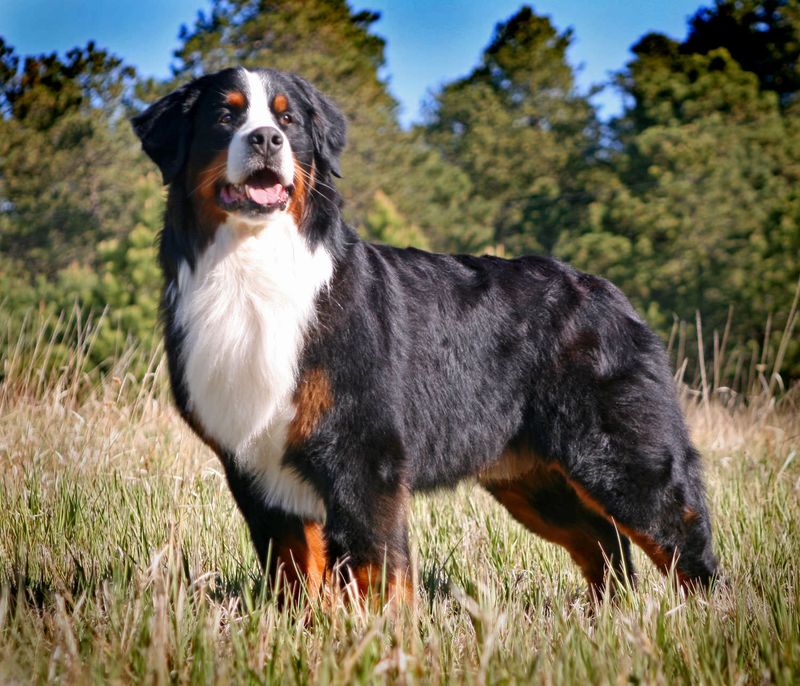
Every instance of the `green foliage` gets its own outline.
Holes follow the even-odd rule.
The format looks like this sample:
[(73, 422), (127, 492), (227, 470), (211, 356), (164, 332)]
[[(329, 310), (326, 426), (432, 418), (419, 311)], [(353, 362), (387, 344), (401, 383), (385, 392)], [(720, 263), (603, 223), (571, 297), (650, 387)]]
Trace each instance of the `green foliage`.
[(536, 15), (529, 7), (523, 7), (516, 15), (496, 27), (492, 41), (483, 53), (481, 64), (469, 76), (445, 86), (432, 102), (425, 138), (440, 151), (445, 159), (461, 168), (470, 180), (475, 228), (461, 245), (468, 250), (483, 250), (499, 244), (512, 253), (551, 251), (562, 229), (575, 223), (582, 208), (572, 197), (582, 192), (581, 177), (588, 167), (588, 153), (597, 142), (594, 114), (586, 98), (576, 93), (572, 71), (565, 59), (571, 36), (569, 30), (559, 35), (548, 18)]
[(61, 117), (78, 110), (95, 107), (102, 102), (107, 111), (111, 111), (121, 101), (135, 76), (135, 70), (104, 50), (98, 50), (91, 40), (85, 48), (74, 48), (67, 52), (64, 61), (56, 53), (26, 57), (20, 70), (18, 58), (11, 47), (0, 37), (0, 81), (2, 88), (0, 99), (3, 110), (17, 120), (25, 122), (26, 126), (40, 130), (49, 129)]
[(796, 0), (716, 0), (713, 7), (699, 9), (690, 22), (690, 31), (685, 47), (686, 52), (704, 54), (721, 47), (727, 49), (742, 69), (757, 76), (763, 90), (776, 93), (787, 106), (797, 101), (797, 95), (800, 90), (800, 3)]
[[(445, 86), (431, 99), (425, 125), (403, 132), (397, 123), (397, 105), (383, 80), (384, 40), (373, 32), (376, 13), (352, 11), (344, 0), (213, 0), (210, 12), (182, 31), (175, 79), (138, 81), (133, 69), (92, 43), (67, 53), (20, 57), (0, 37), (0, 280), (4, 316), (18, 324), (30, 309), (55, 316), (59, 311), (106, 312), (92, 361), (109, 360), (130, 340), (148, 349), (157, 339), (157, 295), (160, 279), (153, 259), (163, 200), (158, 181), (125, 119), (127, 114), (200, 73), (232, 65), (267, 66), (298, 72), (336, 100), (351, 125), (341, 181), (347, 219), (373, 240), (454, 252), (551, 253), (616, 282), (666, 338), (676, 318), (692, 321), (698, 310), (710, 335), (727, 327), (729, 305), (734, 312), (728, 338), (744, 353), (761, 356), (781, 338), (800, 272), (800, 2), (796, 0), (719, 0), (693, 15), (685, 42), (650, 33), (633, 45), (633, 59), (615, 80), (628, 102), (624, 114), (603, 129), (565, 58), (572, 36), (526, 6), (498, 25), (475, 70)], [(800, 348), (794, 341), (786, 346), (784, 370), (800, 378)]]
[[(26, 58), (21, 66), (11, 47), (0, 45), (2, 86), (0, 132), (0, 278), (4, 282), (2, 310), (9, 323), (17, 326), (31, 309), (46, 317), (54, 334), (60, 313), (76, 310), (83, 319), (104, 314), (90, 362), (109, 364), (130, 337), (151, 348), (156, 342), (157, 299), (160, 279), (154, 257), (154, 240), (161, 223), (163, 202), (156, 177), (142, 154), (125, 116), (136, 73), (117, 58), (89, 43), (85, 49), (73, 49), (63, 60), (55, 54)], [(57, 334), (57, 344), (66, 348), (79, 342)], [(78, 326), (69, 335), (80, 336)]]
[(392, 201), (383, 192), (377, 191), (374, 197), (373, 206), (367, 214), (363, 225), (364, 233), (368, 239), (376, 242), (401, 246), (410, 246), (422, 249), (429, 249), (430, 247), (425, 236), (418, 227), (410, 223), (400, 214)]
[(44, 340), (55, 340), (60, 350), (50, 358), (53, 368), (57, 368), (70, 353), (70, 347), (78, 345), (81, 334), (80, 326), (63, 328), (61, 321), (65, 313), (86, 322), (93, 320), (97, 322), (92, 331), (92, 346), (86, 358), (87, 364), (110, 370), (123, 348), (136, 344), (144, 350), (143, 359), (130, 370), (140, 375), (145, 371), (148, 353), (156, 348), (161, 335), (158, 326), (158, 301), (161, 277), (156, 258), (156, 237), (161, 224), (163, 203), (158, 192), (159, 179), (151, 172), (137, 181), (136, 192), (140, 199), (136, 212), (132, 215), (133, 229), (122, 237), (104, 240), (97, 245), (97, 267), (73, 262), (58, 270), (50, 279), (40, 275), (33, 278), (23, 264), (0, 258), (0, 290), (4, 295), (0, 305), (0, 311), (6, 330), (0, 333), (9, 344), (21, 346), (21, 355), (32, 355), (37, 344), (36, 337), (17, 342), (9, 332), (24, 330), (23, 322), (34, 314), (44, 329), (40, 337)]
[(50, 276), (74, 261), (86, 265), (92, 262), (93, 244), (106, 238), (122, 235), (131, 228), (128, 219), (135, 208), (134, 186), (147, 168), (134, 136), (123, 116), (126, 95), (135, 76), (132, 69), (91, 43), (84, 49), (71, 50), (63, 61), (56, 54), (26, 58), (22, 69), (15, 71), (18, 61), (6, 46), (0, 108), (7, 113), (0, 122), (0, 249), (7, 256), (26, 263), (31, 272)]
[(159, 306), (159, 291), (162, 277), (157, 262), (156, 238), (162, 222), (163, 204), (158, 193), (159, 179), (151, 172), (139, 182), (137, 190), (138, 199), (133, 228), (125, 237), (105, 240), (98, 245), (98, 256), (101, 262), (98, 279), (90, 300), (82, 300), (95, 308), (108, 307), (108, 318), (101, 330), (97, 344), (104, 360), (113, 352), (118, 354), (132, 338), (146, 350), (153, 350), (160, 339), (160, 332), (157, 325)]
[[(630, 105), (613, 126), (621, 147), (611, 156), (607, 173), (594, 175), (594, 197), (585, 222), (563, 236), (555, 251), (581, 268), (602, 273), (613, 279), (666, 335), (675, 316), (690, 321), (698, 310), (708, 330), (722, 331), (733, 306), (731, 338), (741, 343), (763, 339), (765, 323), (772, 317), (781, 322), (787, 321), (800, 271), (800, 214), (798, 210), (800, 171), (800, 118), (780, 106), (781, 94), (765, 88), (764, 76), (746, 70), (725, 47), (714, 46), (707, 52), (697, 52), (699, 24), (695, 20), (691, 36), (683, 45), (655, 33), (644, 37), (633, 49), (635, 58), (617, 81), (630, 97)], [(788, 358), (789, 376), (800, 374), (800, 362), (794, 350)], [(717, 3), (718, 13), (730, 10), (726, 3)], [(715, 22), (710, 10), (701, 14), (709, 22)]]
[[(799, 535), (796, 391), (776, 396), (779, 370), (800, 379), (796, 284), (800, 275), (800, 123), (797, 0), (719, 0), (696, 14), (683, 44), (652, 33), (634, 46), (634, 58), (618, 81), (630, 104), (604, 137), (586, 98), (576, 92), (565, 52), (572, 37), (526, 7), (498, 27), (477, 69), (437, 93), (425, 127), (403, 133), (383, 79), (383, 40), (372, 32), (375, 14), (352, 12), (343, 0), (215, 0), (210, 14), (182, 33), (177, 80), (139, 82), (129, 67), (92, 44), (69, 53), (20, 58), (0, 40), (0, 510), (0, 681), (353, 682), (758, 682), (797, 683), (800, 666), (797, 603), (800, 574), (793, 546)], [(550, 251), (618, 283), (666, 337), (676, 315), (690, 320), (701, 311), (708, 354), (701, 393), (730, 403), (686, 404), (694, 437), (704, 452), (717, 544), (726, 581), (707, 596), (679, 597), (641, 557), (637, 591), (591, 609), (584, 600), (582, 579), (564, 552), (526, 533), (479, 492), (462, 491), (444, 500), (416, 502), (411, 527), (419, 565), (418, 603), (408, 616), (374, 615), (324, 600), (295, 611), (281, 608), (261, 582), (247, 532), (203, 445), (189, 438), (169, 406), (163, 372), (143, 375), (158, 337), (156, 243), (163, 205), (159, 179), (141, 153), (123, 115), (137, 98), (148, 102), (199, 72), (239, 63), (296, 70), (338, 101), (352, 122), (342, 184), (350, 218), (375, 240), (449, 250)], [(679, 369), (699, 334), (677, 324), (672, 330)], [(736, 390), (761, 391), (742, 401)]]
[(617, 123), (619, 128), (624, 124), (637, 131), (659, 124), (688, 123), (714, 113), (723, 115), (731, 122), (755, 121), (761, 116), (775, 112), (777, 97), (774, 92), (761, 92), (756, 75), (742, 69), (723, 47), (704, 54), (683, 54), (681, 45), (659, 34), (650, 34), (638, 42), (632, 50), (636, 57), (620, 80), (620, 84), (633, 98), (633, 107), (626, 112), (625, 119)]

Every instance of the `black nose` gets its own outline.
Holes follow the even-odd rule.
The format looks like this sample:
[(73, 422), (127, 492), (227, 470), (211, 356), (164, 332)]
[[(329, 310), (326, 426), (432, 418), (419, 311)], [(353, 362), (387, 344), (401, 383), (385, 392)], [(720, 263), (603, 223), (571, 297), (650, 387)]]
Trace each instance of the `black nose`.
[(273, 127), (261, 127), (251, 132), (248, 136), (248, 141), (252, 148), (265, 157), (278, 152), (282, 146), (283, 140), (283, 136), (280, 131)]

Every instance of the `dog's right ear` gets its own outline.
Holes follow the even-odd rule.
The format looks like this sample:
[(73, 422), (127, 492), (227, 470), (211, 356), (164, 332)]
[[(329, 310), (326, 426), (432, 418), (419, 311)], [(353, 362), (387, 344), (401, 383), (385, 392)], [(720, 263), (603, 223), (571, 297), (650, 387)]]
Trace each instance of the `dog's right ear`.
[(141, 141), (144, 151), (158, 166), (162, 174), (164, 185), (169, 184), (184, 166), (188, 155), (192, 123), (192, 110), (203, 89), (202, 78), (187, 84), (159, 100), (131, 120), (134, 131)]

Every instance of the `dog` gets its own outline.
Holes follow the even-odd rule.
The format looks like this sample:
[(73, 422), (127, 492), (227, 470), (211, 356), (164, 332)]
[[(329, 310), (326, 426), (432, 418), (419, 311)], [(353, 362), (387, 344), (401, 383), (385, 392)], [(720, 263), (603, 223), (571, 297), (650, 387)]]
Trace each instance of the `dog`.
[(165, 278), (161, 307), (172, 393), (183, 420), (219, 455), (235, 502), (245, 519), (265, 574), (316, 593), (328, 580), (354, 584), (365, 594), (381, 580), (397, 598), (410, 593), (407, 524), (411, 496), (473, 478), (530, 531), (566, 548), (596, 595), (603, 593), (609, 573), (631, 577), (630, 540), (640, 546), (663, 572), (674, 566), (677, 579), (688, 585), (708, 585), (717, 571), (699, 456), (690, 442), (662, 344), (615, 286), (548, 257), (528, 256), (515, 259), (439, 254), (366, 243), (342, 220), (342, 200), (334, 184), (346, 138), (346, 120), (334, 104), (300, 76), (269, 69), (232, 68), (198, 78), (151, 105), (131, 121), (146, 153), (160, 169), (168, 195), (158, 257)]

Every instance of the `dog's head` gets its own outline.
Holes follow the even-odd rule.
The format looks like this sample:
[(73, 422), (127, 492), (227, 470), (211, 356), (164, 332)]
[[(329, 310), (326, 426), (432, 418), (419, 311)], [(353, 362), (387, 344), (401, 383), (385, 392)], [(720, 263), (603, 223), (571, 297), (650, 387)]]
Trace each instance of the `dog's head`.
[(161, 99), (132, 120), (134, 130), (141, 140), (143, 148), (160, 169), (165, 183), (180, 190), (192, 202), (203, 221), (218, 224), (233, 216), (242, 224), (259, 226), (277, 213), (291, 211), (299, 225), (312, 188), (332, 174), (339, 177), (339, 158), (345, 143), (345, 120), (337, 108), (306, 81), (293, 74), (264, 69), (252, 71), (237, 67), (201, 77)]

